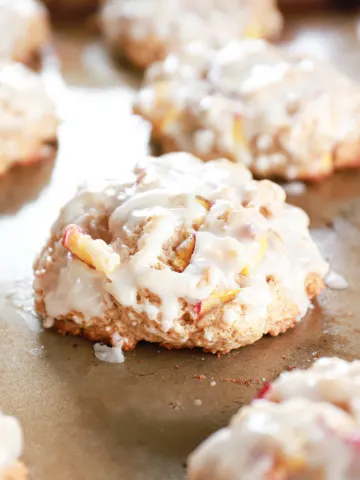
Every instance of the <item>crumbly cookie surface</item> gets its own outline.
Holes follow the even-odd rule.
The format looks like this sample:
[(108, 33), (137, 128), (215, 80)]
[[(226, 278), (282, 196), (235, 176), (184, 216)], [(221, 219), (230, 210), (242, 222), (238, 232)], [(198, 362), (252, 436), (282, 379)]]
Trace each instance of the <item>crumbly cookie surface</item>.
[(6, 416), (0, 412), (0, 480), (23, 480), (27, 479), (27, 471), (25, 467), (18, 459), (21, 454), (23, 446), (23, 438), (21, 428), (19, 422), (14, 417)]
[(135, 170), (133, 182), (126, 185), (113, 184), (98, 192), (82, 191), (65, 207), (52, 229), (51, 237), (35, 264), (35, 288), (37, 310), (43, 315), (45, 326), (52, 326), (64, 333), (82, 334), (91, 339), (114, 343), (113, 335), (122, 336), (124, 349), (131, 349), (141, 340), (157, 342), (169, 348), (200, 347), (212, 352), (225, 352), (254, 342), (267, 333), (276, 335), (293, 326), (307, 311), (310, 298), (318, 294), (324, 285), (322, 280), (328, 269), (309, 234), (307, 216), (303, 211), (285, 203), (285, 194), (282, 188), (268, 181), (255, 182), (246, 167), (223, 160), (205, 163), (190, 155), (178, 153), (141, 162)]
[(199, 0), (195, 1), (189, 0), (108, 0), (103, 7), (102, 16), (102, 25), (105, 38), (114, 52), (121, 53), (134, 64), (141, 68), (145, 68), (155, 61), (163, 59), (167, 54), (190, 42), (199, 41), (205, 44), (217, 47), (224, 45), (230, 40), (245, 37), (262, 37), (267, 38), (279, 36), (282, 26), (282, 18), (276, 7), (274, 0)]
[(56, 152), (58, 121), (54, 104), (47, 94), (43, 83), (39, 76), (20, 64), (12, 63), (2, 63), (0, 69), (0, 175), (13, 165), (19, 163), (29, 163), (53, 157)]
[(287, 179), (318, 179), (329, 175), (339, 168), (360, 165), (360, 89), (354, 82), (319, 60), (295, 56), (261, 40), (244, 40), (231, 43), (217, 52), (199, 44), (191, 44), (180, 53), (171, 55), (163, 62), (155, 64), (147, 72), (147, 81), (135, 100), (134, 111), (152, 123), (153, 137), (165, 152), (180, 150), (189, 151), (206, 161), (222, 156), (244, 164), (258, 177), (279, 177)]
[[(341, 479), (354, 480), (360, 477), (359, 442), (360, 426), (357, 416), (335, 400), (339, 379), (341, 391), (341, 381), (339, 373), (343, 374), (343, 381), (357, 381), (360, 362), (349, 363), (339, 359), (320, 359), (310, 370), (284, 374), (270, 386), (269, 394), (260, 400), (254, 400), (250, 406), (245, 407), (233, 418), (228, 427), (217, 432), (208, 439), (189, 457), (189, 480), (267, 480), (272, 477), (284, 480), (330, 480)], [(284, 391), (284, 383), (286, 383), (286, 395), (276, 398), (277, 403), (272, 402), (272, 392)], [(332, 395), (314, 395), (315, 390), (319, 392), (323, 389), (328, 392), (332, 391)], [(346, 396), (349, 403), (356, 396), (348, 391)], [(334, 368), (336, 373), (331, 373), (330, 366)]]
[(0, 0), (0, 60), (11, 60), (23, 63), (32, 68), (37, 68), (41, 62), (41, 58), (45, 48), (49, 45), (51, 37), (49, 21), (46, 10), (40, 2), (36, 0)]

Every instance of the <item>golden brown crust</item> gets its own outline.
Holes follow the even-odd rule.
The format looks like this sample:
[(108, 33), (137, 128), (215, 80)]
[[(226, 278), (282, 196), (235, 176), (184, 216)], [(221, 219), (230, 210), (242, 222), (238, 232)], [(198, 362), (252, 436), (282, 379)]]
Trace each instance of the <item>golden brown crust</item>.
[(314, 273), (310, 273), (312, 274), (309, 274), (306, 280), (306, 290), (309, 297), (309, 298), (313, 298), (319, 295), (322, 290), (324, 289), (325, 285), (323, 279), (318, 275)]
[(11, 467), (10, 467), (4, 471), (3, 475), (1, 478), (4, 480), (24, 480), (28, 479), (28, 471), (25, 465), (21, 462), (17, 462)]

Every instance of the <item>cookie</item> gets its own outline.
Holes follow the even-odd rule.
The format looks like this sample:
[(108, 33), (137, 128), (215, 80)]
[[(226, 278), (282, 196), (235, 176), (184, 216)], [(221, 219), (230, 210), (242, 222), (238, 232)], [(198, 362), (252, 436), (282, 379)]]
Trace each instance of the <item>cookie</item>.
[[(266, 480), (270, 479), (297, 480), (340, 479), (355, 480), (360, 478), (359, 440), (360, 436), (359, 417), (350, 406), (359, 402), (360, 361), (349, 363), (339, 359), (320, 359), (309, 371), (285, 373), (272, 385), (262, 399), (255, 399), (251, 405), (243, 408), (231, 421), (229, 426), (215, 433), (200, 446), (189, 458), (189, 480)], [(352, 382), (354, 391), (349, 388)]]
[(23, 437), (21, 428), (19, 422), (14, 417), (6, 416), (0, 412), (0, 480), (26, 480), (28, 477), (26, 468), (18, 459), (21, 454), (23, 446)]
[(322, 61), (298, 56), (271, 45), (262, 40), (245, 40), (233, 42), (217, 52), (198, 44), (191, 45), (180, 54), (172, 54), (164, 62), (155, 64), (149, 69), (146, 82), (135, 102), (134, 111), (151, 122), (154, 140), (159, 143), (164, 152), (183, 150), (191, 152), (205, 161), (223, 156), (247, 166), (258, 178), (304, 179), (313, 180), (324, 178), (340, 168), (360, 165), (360, 89), (357, 84)]
[[(360, 462), (358, 458), (358, 446), (354, 439), (360, 435), (360, 428), (346, 412), (327, 403), (318, 403), (303, 399), (296, 399), (277, 404), (261, 400), (254, 401), (252, 405), (244, 408), (231, 422), (229, 426), (217, 432), (202, 444), (189, 458), (189, 480), (265, 480), (272, 479), (293, 480), (331, 480), (332, 478), (352, 480), (358, 479), (360, 474)], [(334, 476), (334, 471), (339, 474)]]
[(38, 69), (41, 65), (44, 50), (49, 46), (51, 39), (51, 34), (50, 25), (47, 12), (43, 5), (36, 0), (0, 0), (0, 60), (11, 60), (22, 63), (33, 69)]
[(91, 340), (117, 345), (120, 337), (124, 350), (132, 350), (140, 340), (158, 343), (167, 348), (200, 347), (209, 352), (222, 353), (253, 343), (266, 334), (277, 335), (294, 326), (305, 314), (312, 298), (321, 291), (328, 266), (321, 256), (308, 231), (308, 217), (303, 211), (285, 203), (284, 189), (269, 181), (254, 181), (246, 167), (223, 159), (206, 163), (186, 153), (175, 153), (163, 157), (146, 159), (135, 168), (133, 182), (128, 184), (116, 182), (97, 192), (89, 190), (81, 191), (63, 209), (51, 232), (51, 237), (36, 261), (34, 285), (37, 311), (42, 315), (45, 327), (52, 327), (64, 334), (83, 335)]
[(282, 28), (282, 18), (277, 8), (274, 0), (177, 0), (169, 2), (168, 0), (107, 0), (102, 10), (101, 24), (105, 40), (113, 53), (122, 55), (134, 65), (142, 69), (149, 67), (154, 61), (161, 60), (169, 53), (190, 42), (198, 41), (214, 47), (222, 46), (234, 38), (253, 37), (273, 38), (278, 36)]
[(58, 122), (53, 101), (48, 96), (43, 83), (39, 75), (29, 70), (21, 64), (11, 63), (5, 63), (0, 66), (0, 121), (1, 125), (0, 136), (0, 175), (16, 164), (28, 164), (43, 160), (55, 158), (57, 149), (57, 132)]

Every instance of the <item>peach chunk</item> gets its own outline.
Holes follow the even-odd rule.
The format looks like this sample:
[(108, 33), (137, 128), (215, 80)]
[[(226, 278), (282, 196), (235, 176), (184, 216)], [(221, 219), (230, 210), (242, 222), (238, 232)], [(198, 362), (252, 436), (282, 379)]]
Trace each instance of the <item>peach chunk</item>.
[(243, 119), (240, 114), (236, 113), (234, 116), (232, 132), (235, 147), (236, 146), (241, 146), (247, 149), (248, 147), (248, 143), (246, 137), (244, 133)]
[(156, 82), (155, 87), (155, 97), (157, 101), (162, 100), (166, 97), (169, 92), (170, 82), (165, 80), (161, 81)]
[(212, 206), (212, 202), (204, 197), (200, 195), (196, 195), (196, 200), (199, 204), (203, 206), (205, 210), (209, 211), (210, 210)]
[(180, 114), (179, 110), (175, 108), (171, 108), (162, 119), (159, 124), (159, 128), (163, 131), (167, 129), (168, 125), (169, 126), (176, 121)]
[[(200, 195), (196, 195), (195, 200), (207, 211), (205, 212), (209, 212), (213, 204), (214, 203)], [(197, 230), (204, 224), (205, 220), (205, 216), (202, 216), (202, 217), (195, 219), (193, 223), (193, 227), (196, 231)]]
[(66, 227), (62, 241), (62, 245), (80, 260), (85, 263), (90, 267), (95, 269), (107, 275), (113, 272), (120, 264), (120, 256), (108, 245), (104, 241), (99, 239), (95, 240), (88, 235), (83, 233), (81, 229), (78, 225), (71, 224)]
[(264, 236), (260, 236), (260, 247), (258, 251), (255, 255), (250, 263), (250, 264), (243, 268), (241, 272), (242, 275), (249, 275), (249, 274), (251, 270), (256, 268), (262, 260), (264, 257), (267, 247), (267, 240)]
[(232, 301), (240, 291), (240, 289), (236, 289), (234, 290), (222, 291), (211, 294), (207, 299), (197, 302), (194, 307), (195, 312), (198, 318), (199, 318), (217, 306), (228, 302)]
[(246, 38), (257, 39), (262, 38), (263, 34), (263, 33), (262, 29), (260, 25), (256, 23), (253, 23), (247, 27), (244, 33), (244, 37)]
[(176, 256), (173, 262), (174, 269), (178, 272), (183, 272), (189, 264), (195, 247), (196, 238), (194, 234), (191, 234), (188, 238), (181, 243), (176, 250)]

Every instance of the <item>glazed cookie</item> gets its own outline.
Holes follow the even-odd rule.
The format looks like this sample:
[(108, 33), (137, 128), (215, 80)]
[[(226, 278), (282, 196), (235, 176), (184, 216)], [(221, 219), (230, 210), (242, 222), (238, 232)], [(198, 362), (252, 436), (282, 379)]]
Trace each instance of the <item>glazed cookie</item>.
[(360, 165), (360, 88), (354, 82), (321, 61), (308, 58), (300, 58), (260, 40), (234, 41), (218, 52), (194, 43), (180, 54), (172, 54), (164, 62), (155, 64), (148, 71), (146, 83), (136, 99), (134, 111), (152, 123), (153, 137), (160, 145), (164, 152), (184, 150), (195, 154), (205, 161), (222, 156), (244, 164), (258, 177), (278, 177), (288, 179), (320, 179), (333, 173), (335, 169)]
[(24, 480), (28, 478), (27, 471), (24, 465), (18, 460), (23, 448), (23, 438), (21, 428), (18, 421), (15, 418), (3, 415), (0, 411), (0, 480)]
[(212, 353), (223, 353), (255, 342), (265, 334), (277, 335), (292, 327), (305, 315), (311, 299), (321, 291), (328, 266), (322, 258), (308, 231), (308, 217), (303, 211), (285, 203), (285, 194), (282, 188), (269, 181), (254, 181), (246, 167), (224, 160), (205, 163), (187, 153), (175, 153), (164, 157), (147, 159), (135, 168), (133, 182), (128, 184), (113, 183), (99, 192), (82, 190), (64, 208), (52, 229), (51, 238), (36, 261), (34, 285), (37, 311), (42, 315), (45, 327), (52, 327), (65, 334), (83, 335), (92, 340), (118, 345), (120, 338), (124, 350), (133, 349), (140, 340), (159, 343), (167, 348), (200, 347)]
[[(359, 401), (360, 362), (347, 363), (341, 359), (321, 359), (309, 371), (285, 373), (270, 388), (269, 393), (262, 399), (253, 401), (252, 405), (242, 409), (232, 420), (229, 426), (215, 433), (199, 447), (189, 458), (189, 480), (267, 480), (271, 479), (292, 480), (335, 480), (340, 479), (355, 480), (360, 478), (359, 440), (360, 436), (359, 417), (348, 406)], [(356, 393), (352, 392), (349, 386), (353, 383)], [(272, 403), (272, 399), (281, 403)]]
[(149, 66), (155, 61), (163, 59), (167, 54), (190, 42), (197, 41), (216, 47), (224, 45), (229, 41), (235, 38), (250, 37), (259, 37), (272, 38), (278, 36), (282, 27), (282, 17), (277, 9), (275, 0), (176, 0), (172, 1), (164, 0), (107, 0), (103, 8), (101, 24), (105, 39), (111, 50), (116, 54), (121, 54), (137, 67), (144, 68)]
[(24, 164), (54, 158), (57, 150), (57, 132), (58, 122), (53, 101), (48, 97), (44, 86), (39, 76), (20, 64), (13, 63), (0, 65), (0, 121), (1, 125), (0, 136), (0, 175), (15, 164)]
[(45, 49), (50, 43), (51, 37), (50, 26), (47, 12), (41, 3), (36, 0), (0, 0), (0, 60), (13, 60), (24, 64), (31, 68), (36, 69), (40, 67), (43, 54)]

